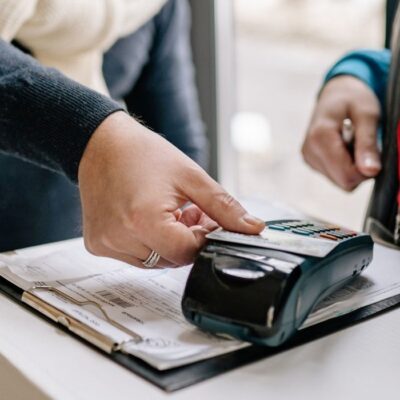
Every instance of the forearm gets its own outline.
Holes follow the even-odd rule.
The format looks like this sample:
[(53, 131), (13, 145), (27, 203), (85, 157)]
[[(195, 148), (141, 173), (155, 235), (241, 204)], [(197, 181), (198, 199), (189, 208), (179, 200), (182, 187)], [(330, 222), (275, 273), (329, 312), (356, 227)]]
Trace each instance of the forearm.
[(23, 53), (7, 43), (0, 41), (0, 151), (9, 153), (31, 161), (46, 167), (63, 172), (73, 180), (76, 180), (79, 163), (90, 137), (99, 124), (110, 114), (121, 109), (119, 104), (68, 79), (55, 70), (43, 67), (31, 57)]
[(382, 106), (384, 105), (387, 82), (391, 58), (391, 54), (389, 50), (357, 50), (347, 54), (336, 63), (328, 72), (325, 79), (325, 83), (329, 80), (340, 75), (351, 75), (361, 80), (371, 88), (379, 100)]

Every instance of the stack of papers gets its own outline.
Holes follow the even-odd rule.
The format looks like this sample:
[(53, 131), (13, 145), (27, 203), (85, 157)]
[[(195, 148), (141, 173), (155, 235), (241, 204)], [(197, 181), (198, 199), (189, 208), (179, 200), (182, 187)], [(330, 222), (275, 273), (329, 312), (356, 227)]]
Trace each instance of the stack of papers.
[[(175, 269), (147, 270), (132, 267), (119, 261), (90, 255), (84, 248), (83, 241), (79, 239), (56, 244), (50, 252), (48, 246), (21, 250), (11, 255), (0, 255), (0, 275), (24, 290), (28, 290), (32, 293), (66, 314), (106, 335), (119, 344), (118, 350), (135, 356), (145, 361), (156, 369), (163, 370), (180, 366), (236, 350), (248, 346), (248, 343), (222, 338), (203, 332), (186, 322), (181, 311), (181, 299), (187, 278), (190, 271), (190, 266)], [(400, 293), (400, 252), (376, 245), (373, 263), (361, 277), (355, 279), (351, 285), (337, 292), (321, 303), (305, 322), (303, 328), (319, 323)], [(50, 287), (57, 291), (46, 290)]]
[[(164, 370), (236, 350), (249, 344), (241, 342), (217, 337), (201, 331), (186, 322), (181, 311), (180, 303), (186, 280), (190, 271), (190, 266), (174, 269), (146, 270), (133, 267), (115, 260), (91, 255), (84, 249), (83, 240), (67, 241), (59, 250), (37, 257), (29, 256), (22, 251), (15, 255), (0, 257), (0, 275), (21, 288), (27, 290), (66, 314), (120, 343), (120, 350), (140, 358), (159, 370)], [(56, 288), (57, 292), (44, 289), (49, 287)], [(75, 301), (66, 301), (66, 297)]]

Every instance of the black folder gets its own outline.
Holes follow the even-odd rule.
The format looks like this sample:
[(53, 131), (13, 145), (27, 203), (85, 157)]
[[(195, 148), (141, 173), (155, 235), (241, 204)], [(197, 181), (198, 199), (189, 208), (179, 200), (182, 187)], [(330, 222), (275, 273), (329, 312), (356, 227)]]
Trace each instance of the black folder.
[(5, 279), (0, 276), (0, 291), (25, 308), (47, 320), (52, 324), (75, 337), (97, 351), (167, 392), (172, 392), (216, 376), (222, 373), (247, 364), (279, 353), (335, 332), (392, 309), (398, 307), (400, 303), (400, 294), (358, 309), (350, 313), (321, 323), (299, 331), (292, 340), (277, 348), (271, 348), (259, 346), (252, 346), (219, 356), (187, 365), (163, 371), (159, 371), (136, 357), (118, 352), (107, 354), (76, 335), (65, 327), (56, 323), (21, 301), (23, 291)]

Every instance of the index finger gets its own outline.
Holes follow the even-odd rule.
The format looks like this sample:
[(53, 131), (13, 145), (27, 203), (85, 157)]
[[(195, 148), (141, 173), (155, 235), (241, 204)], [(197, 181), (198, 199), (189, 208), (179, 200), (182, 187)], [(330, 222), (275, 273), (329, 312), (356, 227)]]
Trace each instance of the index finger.
[(203, 170), (192, 170), (190, 176), (187, 177), (188, 182), (182, 190), (186, 196), (214, 221), (227, 230), (239, 232), (247, 234), (258, 234), (264, 229), (265, 223), (261, 220), (249, 214), (235, 198), (227, 192)]

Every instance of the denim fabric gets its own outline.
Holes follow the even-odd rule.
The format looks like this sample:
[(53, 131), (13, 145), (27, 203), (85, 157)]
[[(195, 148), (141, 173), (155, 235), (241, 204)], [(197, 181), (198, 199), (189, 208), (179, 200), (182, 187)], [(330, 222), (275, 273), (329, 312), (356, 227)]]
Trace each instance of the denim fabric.
[[(104, 74), (112, 96), (117, 99), (124, 100), (129, 110), (155, 131), (161, 134), (203, 166), (207, 165), (207, 146), (199, 111), (196, 91), (193, 78), (193, 70), (189, 40), (189, 15), (186, 0), (170, 0), (156, 16), (135, 33), (118, 41), (104, 57)], [(0, 251), (4, 251), (74, 237), (80, 235), (80, 219), (79, 196), (77, 188), (61, 175), (8, 155), (0, 155)]]

